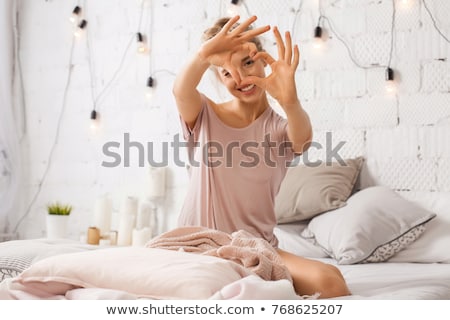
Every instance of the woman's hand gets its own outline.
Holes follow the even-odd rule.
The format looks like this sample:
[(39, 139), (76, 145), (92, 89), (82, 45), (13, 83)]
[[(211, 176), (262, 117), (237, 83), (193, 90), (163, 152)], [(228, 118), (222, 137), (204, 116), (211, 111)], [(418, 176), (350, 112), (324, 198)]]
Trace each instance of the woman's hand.
[(241, 85), (254, 84), (266, 90), (285, 110), (291, 106), (298, 106), (298, 99), (295, 81), (295, 73), (299, 63), (300, 56), (298, 47), (296, 44), (292, 49), (292, 42), (290, 32), (285, 32), (285, 41), (283, 42), (281, 35), (277, 27), (274, 27), (273, 31), (276, 39), (278, 50), (278, 60), (275, 60), (271, 55), (266, 52), (258, 52), (251, 57), (255, 60), (261, 59), (270, 66), (272, 71), (271, 74), (264, 78), (253, 76), (249, 76), (242, 79)]
[(250, 46), (249, 41), (259, 35), (270, 30), (270, 26), (259, 27), (255, 29), (247, 30), (252, 23), (258, 18), (253, 16), (243, 22), (235, 28), (232, 29), (241, 17), (235, 16), (228, 21), (221, 30), (221, 31), (202, 45), (199, 52), (199, 56), (210, 64), (213, 65), (225, 68), (231, 73), (233, 77), (240, 78), (231, 63), (231, 57), (233, 53), (239, 50), (246, 49)]

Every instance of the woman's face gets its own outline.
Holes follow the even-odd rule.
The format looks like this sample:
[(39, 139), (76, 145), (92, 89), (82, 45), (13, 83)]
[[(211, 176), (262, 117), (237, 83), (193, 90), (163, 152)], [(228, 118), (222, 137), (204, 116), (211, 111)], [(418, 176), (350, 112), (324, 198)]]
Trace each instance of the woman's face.
[(248, 76), (265, 77), (265, 69), (264, 71), (265, 64), (263, 60), (253, 60), (250, 56), (250, 50), (241, 50), (232, 54), (231, 58), (230, 65), (225, 67), (219, 67), (217, 71), (220, 79), (232, 95), (241, 100), (250, 102), (252, 100), (259, 99), (264, 92), (264, 90), (253, 84), (247, 85), (240, 85), (241, 80)]

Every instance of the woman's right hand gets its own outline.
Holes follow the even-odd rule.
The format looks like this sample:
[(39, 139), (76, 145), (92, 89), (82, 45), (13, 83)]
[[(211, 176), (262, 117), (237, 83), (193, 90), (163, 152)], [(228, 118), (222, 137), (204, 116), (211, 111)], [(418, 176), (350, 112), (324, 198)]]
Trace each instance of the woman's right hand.
[(203, 43), (198, 53), (201, 58), (212, 65), (222, 67), (228, 70), (233, 75), (234, 71), (231, 62), (231, 57), (234, 52), (243, 49), (248, 49), (249, 41), (257, 36), (270, 30), (270, 25), (248, 30), (249, 26), (258, 19), (256, 16), (252, 16), (233, 29), (233, 27), (241, 17), (237, 16), (231, 18), (215, 36)]

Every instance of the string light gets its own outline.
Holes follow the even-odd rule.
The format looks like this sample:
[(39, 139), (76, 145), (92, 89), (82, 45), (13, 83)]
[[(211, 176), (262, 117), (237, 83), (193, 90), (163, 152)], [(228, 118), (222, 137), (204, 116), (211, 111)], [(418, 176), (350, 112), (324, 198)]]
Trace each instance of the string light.
[(323, 47), (324, 41), (322, 37), (323, 33), (323, 32), (322, 28), (318, 25), (317, 25), (314, 31), (313, 47), (316, 49), (319, 49)]
[(385, 72), (386, 83), (385, 85), (386, 91), (390, 93), (395, 92), (396, 88), (395, 82), (394, 79), (394, 71), (392, 68), (388, 67)]
[(74, 33), (75, 38), (76, 37), (80, 37), (87, 25), (87, 21), (83, 19), (79, 24), (77, 28)]
[(412, 3), (410, 0), (400, 0), (400, 2), (399, 0), (400, 4), (403, 8), (407, 8), (411, 7)]
[(231, 0), (231, 2), (228, 7), (228, 9), (227, 11), (230, 16), (235, 16), (239, 14), (239, 0)]
[(80, 17), (81, 13), (81, 7), (77, 6), (76, 5), (72, 12), (71, 16), (69, 18), (70, 22), (74, 23), (77, 22), (79, 17)]
[(151, 76), (147, 79), (146, 90), (146, 96), (149, 100), (150, 99), (153, 97), (154, 86), (155, 82), (152, 76)]
[(147, 47), (144, 40), (144, 35), (143, 37), (142, 33), (139, 32), (136, 34), (137, 38), (138, 47), (137, 49), (138, 53), (140, 53), (142, 54), (147, 52)]
[(91, 121), (90, 125), (90, 129), (94, 132), (96, 132), (98, 130), (99, 126), (99, 118), (98, 114), (96, 110), (92, 110), (90, 116)]

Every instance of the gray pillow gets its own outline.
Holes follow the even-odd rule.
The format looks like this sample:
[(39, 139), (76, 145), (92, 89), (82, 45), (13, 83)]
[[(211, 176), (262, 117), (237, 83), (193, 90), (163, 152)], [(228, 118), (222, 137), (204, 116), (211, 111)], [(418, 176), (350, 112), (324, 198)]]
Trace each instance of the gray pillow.
[(386, 261), (415, 241), (425, 230), (426, 223), (436, 217), (435, 213), (429, 211), (402, 197), (396, 192), (384, 186), (377, 186), (364, 189), (352, 195), (348, 200), (346, 206), (315, 217), (310, 222), (300, 235), (319, 246), (340, 264), (349, 264)]
[(360, 157), (353, 159), (346, 159), (344, 165), (337, 162), (327, 163), (323, 162), (321, 165), (314, 167), (306, 165), (301, 165), (289, 168), (277, 194), (275, 201), (275, 210), (278, 223), (286, 223), (307, 220), (319, 214), (344, 206), (354, 187), (364, 162), (364, 157)]

